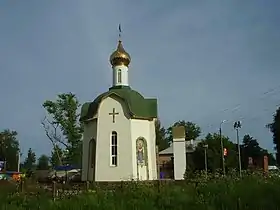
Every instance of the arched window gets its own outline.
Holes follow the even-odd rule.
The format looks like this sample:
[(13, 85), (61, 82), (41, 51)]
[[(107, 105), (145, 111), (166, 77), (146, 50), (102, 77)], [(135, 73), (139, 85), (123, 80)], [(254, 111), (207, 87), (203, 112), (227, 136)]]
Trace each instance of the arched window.
[(94, 138), (92, 138), (89, 143), (89, 155), (90, 161), (89, 161), (91, 165), (91, 166), (89, 167), (94, 168), (95, 164), (96, 154), (96, 142)]
[(120, 83), (122, 82), (121, 79), (122, 81), (121, 77), (121, 75), (122, 77), (121, 72), (122, 74), (121, 69), (118, 69), (117, 76), (117, 82)]
[(117, 166), (117, 139), (118, 141), (117, 136), (117, 132), (115, 131), (113, 131), (111, 135), (111, 161), (110, 159), (111, 163), (111, 166)]

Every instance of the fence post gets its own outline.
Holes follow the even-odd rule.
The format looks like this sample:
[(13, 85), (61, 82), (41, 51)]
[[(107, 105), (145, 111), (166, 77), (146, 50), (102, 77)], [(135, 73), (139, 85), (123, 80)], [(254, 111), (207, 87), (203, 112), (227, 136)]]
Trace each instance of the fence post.
[(161, 183), (159, 179), (155, 181), (153, 186), (155, 190), (155, 184), (156, 186), (157, 193), (156, 200), (157, 208), (160, 208), (161, 206), (160, 202), (161, 192), (161, 191), (160, 187)]
[(90, 186), (88, 185), (90, 185), (88, 180), (87, 182), (86, 180), (86, 191), (89, 191)]
[(57, 192), (56, 187), (56, 183), (57, 182), (53, 181), (52, 186), (52, 191), (53, 201), (55, 201), (56, 197), (56, 190)]
[(22, 178), (20, 181), (20, 192), (22, 193), (24, 190), (24, 180)]

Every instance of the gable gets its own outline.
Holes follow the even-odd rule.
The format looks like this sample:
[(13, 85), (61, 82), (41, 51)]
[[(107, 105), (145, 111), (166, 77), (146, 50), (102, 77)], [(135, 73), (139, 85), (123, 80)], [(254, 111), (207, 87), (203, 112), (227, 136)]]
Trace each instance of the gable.
[(98, 112), (99, 106), (102, 101), (108, 97), (115, 97), (120, 99), (125, 105), (131, 118), (142, 119), (151, 119), (157, 118), (157, 99), (145, 99), (141, 94), (136, 91), (132, 90), (130, 87), (126, 87), (123, 86), (119, 87), (113, 87), (109, 89), (110, 90), (100, 95), (92, 102), (88, 102), (84, 104), (83, 105), (81, 111), (81, 116), (80, 121), (86, 121), (92, 119), (97, 112)]
[(130, 114), (127, 106), (125, 102), (120, 98), (114, 95), (110, 95), (102, 100), (99, 105), (96, 115), (97, 115), (97, 118), (102, 117), (109, 115), (110, 115), (109, 118), (112, 119), (114, 114), (112, 113), (115, 113), (115, 118), (120, 118), (118, 117), (123, 116), (128, 119), (132, 118), (131, 117), (131, 114)]

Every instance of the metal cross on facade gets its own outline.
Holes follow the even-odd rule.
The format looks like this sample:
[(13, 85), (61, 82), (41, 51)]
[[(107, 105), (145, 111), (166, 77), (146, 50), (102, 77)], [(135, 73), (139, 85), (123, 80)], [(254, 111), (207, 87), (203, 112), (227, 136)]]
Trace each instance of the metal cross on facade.
[(115, 108), (113, 108), (113, 112), (108, 114), (113, 116), (113, 123), (115, 123), (115, 116), (119, 114), (118, 112), (115, 112)]

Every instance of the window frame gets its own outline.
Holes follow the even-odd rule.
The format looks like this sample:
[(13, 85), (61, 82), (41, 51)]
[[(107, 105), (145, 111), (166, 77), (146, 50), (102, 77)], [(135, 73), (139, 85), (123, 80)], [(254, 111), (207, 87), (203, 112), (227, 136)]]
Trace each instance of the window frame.
[(112, 131), (110, 141), (110, 166), (113, 167), (117, 167), (118, 165), (118, 135), (116, 131)]
[(117, 71), (117, 81), (118, 83), (122, 83), (122, 71), (123, 70), (119, 69)]

